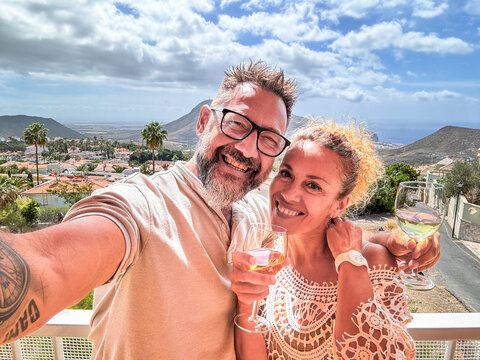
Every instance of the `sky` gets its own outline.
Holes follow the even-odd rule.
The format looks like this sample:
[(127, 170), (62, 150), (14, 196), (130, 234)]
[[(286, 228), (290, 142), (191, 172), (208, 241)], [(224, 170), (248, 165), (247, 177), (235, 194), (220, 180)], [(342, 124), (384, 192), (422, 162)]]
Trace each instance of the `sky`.
[(291, 1), (269, 0), (194, 0), (124, 0), (120, 1), (100, 0), (0, 0), (0, 115), (20, 114), (53, 118), (63, 124), (145, 125), (153, 120), (165, 124), (187, 113), (201, 101), (214, 98), (225, 70), (238, 63), (259, 59), (285, 71), (287, 76), (296, 79), (300, 92), (299, 100), (292, 110), (295, 115), (312, 117), (321, 116), (341, 122), (353, 118), (378, 134), (381, 140), (406, 144), (423, 137), (447, 125), (480, 128), (480, 0), (303, 0)]

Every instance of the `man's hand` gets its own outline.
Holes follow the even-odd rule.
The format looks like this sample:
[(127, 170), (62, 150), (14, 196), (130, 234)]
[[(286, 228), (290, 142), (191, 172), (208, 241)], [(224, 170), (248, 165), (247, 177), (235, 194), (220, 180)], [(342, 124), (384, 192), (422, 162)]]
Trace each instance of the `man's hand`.
[(234, 252), (232, 257), (233, 265), (233, 270), (230, 276), (232, 290), (236, 293), (239, 303), (250, 304), (267, 296), (269, 292), (269, 286), (274, 284), (276, 280), (274, 275), (264, 274), (253, 271), (249, 271), (249, 266), (255, 264), (255, 257), (247, 253), (241, 252)]
[(389, 234), (384, 245), (388, 248), (388, 249), (396, 258), (399, 263), (399, 269), (408, 272), (415, 269), (422, 271), (430, 268), (437, 262), (440, 257), (440, 235), (438, 232), (417, 244), (415, 240), (408, 237), (401, 229), (397, 229), (389, 233)]

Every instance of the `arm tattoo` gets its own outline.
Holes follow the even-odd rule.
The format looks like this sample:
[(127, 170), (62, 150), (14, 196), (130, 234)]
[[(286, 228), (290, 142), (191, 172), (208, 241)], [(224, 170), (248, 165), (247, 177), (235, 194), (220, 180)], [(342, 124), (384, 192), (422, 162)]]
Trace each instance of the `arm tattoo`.
[(31, 277), (30, 268), (24, 259), (13, 249), (7, 244), (0, 240), (0, 324), (9, 319), (12, 314), (19, 308), (26, 296), (30, 283)]

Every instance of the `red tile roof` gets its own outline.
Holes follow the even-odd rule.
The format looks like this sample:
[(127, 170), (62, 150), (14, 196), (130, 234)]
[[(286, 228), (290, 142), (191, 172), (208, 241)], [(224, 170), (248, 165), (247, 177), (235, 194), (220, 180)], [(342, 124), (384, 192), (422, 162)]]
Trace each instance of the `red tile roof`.
[[(84, 186), (88, 184), (88, 183), (92, 183), (92, 191), (100, 188), (104, 188), (113, 183), (112, 181), (95, 179), (95, 180), (81, 178), (75, 178), (73, 179), (62, 179), (58, 180), (61, 184), (76, 184), (79, 186)], [(50, 192), (47, 190), (53, 190), (58, 187), (57, 181), (55, 180), (51, 180), (34, 187), (25, 191), (21, 194), (47, 194)]]

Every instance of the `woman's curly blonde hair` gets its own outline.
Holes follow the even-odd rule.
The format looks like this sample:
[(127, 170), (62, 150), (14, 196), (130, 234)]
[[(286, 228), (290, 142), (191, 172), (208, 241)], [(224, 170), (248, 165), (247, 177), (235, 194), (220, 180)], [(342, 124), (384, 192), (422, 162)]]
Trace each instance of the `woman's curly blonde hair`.
[(347, 125), (339, 125), (334, 122), (336, 121), (319, 118), (310, 121), (309, 125), (298, 130), (293, 135), (291, 141), (291, 147), (298, 143), (305, 141), (310, 141), (334, 151), (341, 159), (343, 167), (342, 190), (338, 198), (342, 198), (347, 195), (351, 196), (349, 209), (358, 209), (364, 207), (374, 192), (377, 176), (380, 172), (382, 168), (381, 162), (378, 158), (371, 140), (371, 133), (357, 126), (353, 121)]

